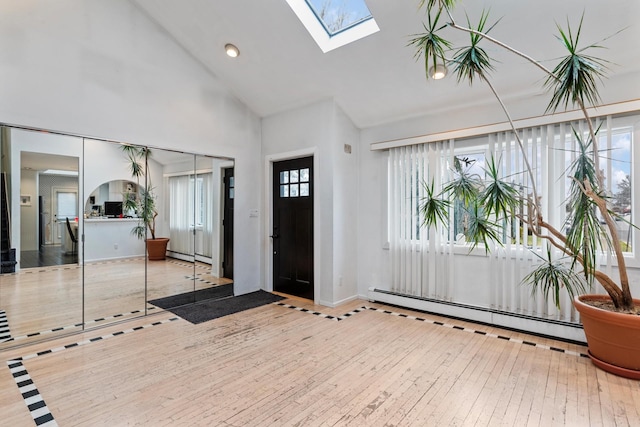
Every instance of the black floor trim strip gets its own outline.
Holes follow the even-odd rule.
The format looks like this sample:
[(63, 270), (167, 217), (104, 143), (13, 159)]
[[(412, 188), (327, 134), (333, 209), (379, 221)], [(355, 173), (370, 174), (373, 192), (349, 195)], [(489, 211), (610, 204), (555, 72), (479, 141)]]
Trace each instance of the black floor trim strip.
[[(43, 331), (35, 332), (25, 335), (13, 337), (9, 337), (4, 339), (3, 340), (0, 334), (0, 343), (13, 341), (17, 341), (38, 336), (80, 327), (90, 325), (94, 323), (104, 322), (103, 321), (115, 319), (129, 315), (143, 313), (143, 310), (135, 310), (130, 312), (118, 314), (101, 318), (90, 320), (84, 323), (78, 323), (66, 326), (58, 327)], [(156, 309), (156, 307), (148, 307), (148, 310)], [(0, 327), (0, 331), (3, 329)], [(1, 316), (0, 321), (1, 323)]]
[(11, 339), (10, 328), (9, 329), (8, 319), (4, 310), (0, 310), (0, 343), (7, 341)]
[(484, 331), (469, 328), (458, 325), (444, 323), (436, 320), (429, 321), (423, 318), (373, 307), (364, 306), (337, 318), (332, 316), (287, 304), (282, 302), (278, 302), (273, 304), (299, 311), (313, 314), (317, 316), (333, 320), (343, 320), (348, 318), (355, 314), (366, 310), (394, 316), (401, 317), (406, 319), (415, 320), (439, 326), (448, 327), (452, 329), (468, 332), (511, 342), (562, 353), (578, 357), (590, 357), (585, 353), (581, 353), (573, 351), (522, 340), (502, 335), (499, 335)]
[(34, 421), (37, 426), (54, 427), (58, 425), (32, 379), (28, 373), (23, 363), (24, 361), (50, 354), (93, 343), (102, 341), (109, 338), (129, 333), (178, 320), (178, 316), (164, 320), (112, 333), (107, 335), (90, 338), (86, 340), (46, 350), (9, 360), (6, 362), (9, 369), (29, 411)]

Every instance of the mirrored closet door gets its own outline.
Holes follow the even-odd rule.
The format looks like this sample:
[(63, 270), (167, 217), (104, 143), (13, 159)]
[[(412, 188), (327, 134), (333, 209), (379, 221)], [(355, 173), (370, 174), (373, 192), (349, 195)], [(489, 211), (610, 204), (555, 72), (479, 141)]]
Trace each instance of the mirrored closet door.
[[(83, 214), (78, 226), (79, 236), (85, 236), (80, 241), (81, 262), (84, 268), (84, 311), (86, 325), (103, 324), (145, 314), (146, 289), (145, 284), (145, 236), (138, 237), (134, 230), (139, 226), (138, 209), (127, 209), (126, 200), (141, 202), (140, 194), (146, 185), (144, 158), (141, 162), (130, 153), (143, 152), (145, 148), (97, 140), (85, 139), (84, 144), (84, 194), (81, 203)], [(132, 167), (132, 161), (137, 161), (140, 165)], [(136, 174), (132, 170), (141, 172)]]
[(82, 192), (82, 138), (70, 136), (4, 127), (1, 132), (2, 215), (0, 233), (2, 244), (2, 274), (0, 278), (0, 316), (1, 322), (0, 345), (18, 345), (27, 340), (41, 339), (56, 334), (83, 329), (82, 272), (78, 260), (78, 245), (67, 231), (72, 228), (77, 236), (77, 224), (80, 216), (79, 203)]
[[(233, 271), (233, 160), (31, 129), (2, 126), (0, 130), (2, 223), (0, 229), (2, 244), (2, 270), (0, 274), (0, 349), (30, 341), (73, 332), (210, 299), (226, 298), (233, 295), (232, 275)], [(151, 242), (166, 239), (158, 255), (152, 253)]]

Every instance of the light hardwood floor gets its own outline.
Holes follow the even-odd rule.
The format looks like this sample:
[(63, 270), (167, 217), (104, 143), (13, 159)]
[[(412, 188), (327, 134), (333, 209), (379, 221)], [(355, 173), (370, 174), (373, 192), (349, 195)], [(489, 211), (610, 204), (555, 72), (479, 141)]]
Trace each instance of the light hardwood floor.
[[(165, 312), (73, 336), (0, 352), (4, 361), (24, 357), (23, 365), (27, 372), (59, 426), (447, 426), (554, 426), (640, 425), (640, 382), (623, 379), (596, 369), (583, 354), (585, 347), (363, 301), (355, 301), (334, 309), (315, 306), (304, 300), (290, 299), (283, 305), (273, 304), (194, 325)], [(8, 367), (0, 368), (0, 425), (29, 426), (35, 425), (16, 383)], [(339, 321), (324, 316), (341, 316), (347, 312), (351, 314)], [(57, 350), (37, 357), (36, 353), (51, 349)], [(67, 344), (82, 343), (64, 350)], [(92, 342), (88, 340), (100, 336), (105, 338)]]
[[(128, 258), (117, 260), (89, 263), (82, 268), (76, 264), (25, 269), (15, 274), (0, 275), (0, 309), (6, 312), (12, 337), (17, 337), (16, 343), (39, 340), (42, 335), (26, 336), (46, 332), (46, 336), (59, 335), (81, 330), (83, 321), (89, 327), (145, 314), (145, 310), (156, 310), (153, 306), (145, 303), (154, 299), (207, 288), (220, 284), (229, 284), (232, 280), (211, 276), (209, 266), (199, 263), (191, 263), (169, 258), (164, 261), (153, 261), (146, 264), (144, 258)], [(3, 343), (0, 339), (0, 348), (14, 345), (14, 342)], [(145, 289), (145, 277), (148, 284)], [(66, 328), (55, 332), (49, 331)]]

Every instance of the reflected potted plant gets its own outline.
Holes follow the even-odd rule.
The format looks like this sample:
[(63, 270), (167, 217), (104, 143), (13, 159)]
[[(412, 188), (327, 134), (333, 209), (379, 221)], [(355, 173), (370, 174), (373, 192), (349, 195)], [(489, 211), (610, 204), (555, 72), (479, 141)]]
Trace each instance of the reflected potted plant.
[[(431, 183), (425, 183), (425, 196), (420, 204), (424, 225), (429, 228), (447, 224), (450, 207), (455, 199), (469, 212), (465, 238), (472, 248), (482, 243), (488, 252), (492, 244), (501, 245), (503, 219), (508, 219), (527, 225), (530, 231), (545, 242), (545, 253), (536, 253), (542, 262), (523, 279), (545, 297), (560, 306), (561, 292), (568, 292), (581, 316), (591, 358), (595, 365), (610, 372), (630, 378), (640, 379), (640, 300), (632, 298), (622, 246), (614, 221), (628, 221), (612, 209), (600, 167), (597, 132), (585, 106), (601, 102), (596, 83), (604, 76), (606, 61), (587, 54), (586, 50), (602, 47), (596, 44), (578, 47), (583, 22), (582, 17), (576, 31), (558, 26), (558, 39), (567, 52), (552, 71), (538, 61), (487, 34), (495, 25), (488, 25), (488, 13), (484, 10), (474, 27), (467, 16), (467, 26), (456, 23), (452, 12), (460, 0), (420, 0), (420, 6), (427, 9), (425, 33), (416, 35), (410, 42), (416, 49), (416, 58), (424, 58), (428, 79), (430, 70), (445, 65), (456, 73), (458, 81), (480, 82), (488, 85), (505, 113), (526, 165), (522, 173), (528, 174), (535, 183), (532, 169), (518, 131), (503, 102), (493, 86), (489, 75), (494, 69), (493, 60), (481, 44), (489, 43), (508, 50), (546, 73), (545, 87), (552, 94), (546, 113), (574, 107), (581, 111), (589, 128), (588, 134), (573, 130), (577, 144), (575, 159), (567, 173), (571, 180), (567, 201), (568, 211), (566, 223), (553, 225), (546, 221), (540, 209), (540, 196), (534, 185), (526, 190), (500, 175), (500, 160), (488, 159), (484, 178), (468, 172), (459, 158), (454, 161), (454, 179), (439, 190)], [(469, 34), (468, 46), (456, 47), (442, 35), (451, 29)], [(598, 257), (608, 251), (615, 258), (618, 280), (601, 268)], [(608, 295), (583, 295), (597, 282)]]
[(132, 229), (131, 234), (146, 242), (147, 252), (149, 260), (164, 260), (166, 256), (166, 251), (169, 239), (164, 237), (156, 237), (156, 224), (155, 220), (158, 215), (156, 204), (156, 199), (151, 182), (150, 176), (146, 177), (146, 185), (140, 185), (140, 181), (145, 178), (146, 165), (152, 153), (149, 148), (141, 146), (123, 145), (122, 150), (126, 155), (129, 163), (129, 167), (132, 177), (136, 178), (138, 191), (135, 193), (124, 193), (123, 212), (134, 212), (140, 220), (136, 226)]

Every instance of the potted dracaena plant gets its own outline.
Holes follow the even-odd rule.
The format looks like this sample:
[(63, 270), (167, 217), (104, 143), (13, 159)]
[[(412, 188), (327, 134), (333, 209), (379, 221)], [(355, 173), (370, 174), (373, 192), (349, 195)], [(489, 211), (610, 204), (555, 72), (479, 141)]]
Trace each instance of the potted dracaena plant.
[[(156, 218), (158, 214), (156, 203), (156, 198), (149, 174), (147, 174), (147, 165), (152, 153), (148, 147), (128, 145), (123, 145), (122, 150), (126, 154), (130, 172), (136, 180), (138, 190), (136, 194), (124, 193), (123, 211), (128, 212), (135, 212), (139, 219), (138, 224), (131, 230), (131, 234), (146, 242), (148, 258), (150, 260), (164, 260), (169, 239), (165, 237), (156, 237)], [(146, 176), (146, 185), (140, 185)]]
[[(424, 59), (428, 77), (428, 69), (442, 63), (455, 71), (458, 81), (487, 84), (503, 109), (526, 166), (523, 172), (531, 176), (532, 187), (525, 189), (500, 176), (499, 159), (488, 159), (484, 178), (471, 174), (458, 157), (454, 162), (454, 179), (437, 191), (432, 183), (425, 183), (425, 196), (421, 202), (421, 212), (426, 228), (447, 224), (451, 200), (459, 200), (467, 214), (466, 240), (474, 247), (482, 243), (488, 252), (492, 244), (502, 244), (502, 219), (509, 218), (527, 226), (530, 231), (547, 244), (544, 253), (537, 254), (542, 261), (522, 280), (559, 307), (561, 292), (568, 292), (581, 316), (590, 356), (595, 365), (610, 372), (630, 378), (640, 379), (640, 301), (632, 298), (621, 240), (617, 232), (615, 222), (625, 219), (611, 209), (599, 162), (597, 131), (587, 109), (587, 104), (594, 106), (601, 101), (596, 83), (605, 75), (606, 61), (587, 54), (587, 50), (601, 46), (594, 44), (581, 48), (579, 44), (583, 21), (573, 31), (567, 20), (567, 29), (558, 25), (558, 38), (567, 53), (553, 69), (546, 68), (542, 63), (494, 38), (489, 33), (495, 25), (488, 25), (488, 13), (483, 11), (474, 27), (467, 16), (467, 26), (457, 23), (452, 12), (460, 0), (420, 0), (420, 7), (426, 7), (425, 32), (414, 36), (410, 43), (416, 50), (416, 57)], [(567, 219), (563, 224), (551, 224), (543, 217), (540, 207), (541, 196), (535, 187), (534, 173), (517, 129), (503, 101), (491, 83), (490, 72), (494, 70), (493, 60), (482, 45), (489, 42), (526, 60), (546, 73), (545, 87), (551, 96), (546, 113), (571, 107), (581, 111), (588, 126), (588, 132), (573, 130), (577, 143), (575, 159), (567, 172), (570, 179)], [(468, 33), (468, 46), (456, 47), (442, 34), (453, 30)], [(608, 252), (613, 255), (617, 269), (617, 278), (607, 272), (598, 260), (600, 255)], [(584, 295), (596, 282), (603, 287), (607, 295)]]

